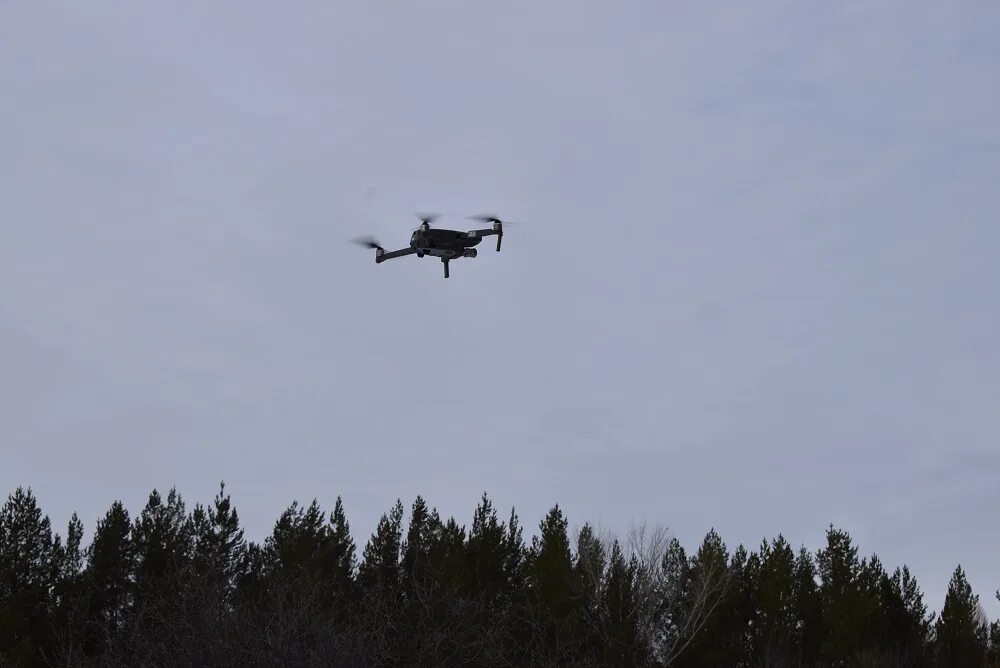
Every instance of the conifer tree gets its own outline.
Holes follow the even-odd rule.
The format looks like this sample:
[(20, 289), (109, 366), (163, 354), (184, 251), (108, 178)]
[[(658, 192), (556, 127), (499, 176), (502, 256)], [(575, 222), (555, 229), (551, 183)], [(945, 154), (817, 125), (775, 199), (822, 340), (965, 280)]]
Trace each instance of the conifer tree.
[(885, 570), (878, 556), (873, 554), (860, 562), (852, 615), (857, 629), (855, 633), (855, 643), (859, 651), (873, 656), (883, 652), (898, 651), (899, 647), (893, 626), (893, 611), (902, 608), (901, 594), (895, 589), (891, 578)]
[(715, 530), (711, 529), (689, 562), (683, 599), (679, 636), (671, 654), (673, 662), (680, 666), (714, 665), (719, 662), (726, 663), (732, 652), (731, 638), (727, 637), (731, 629), (730, 604), (733, 588), (733, 572), (730, 566), (730, 558), (724, 542)]
[(987, 640), (987, 624), (977, 595), (975, 595), (960, 564), (953, 573), (936, 627), (936, 656), (939, 666), (978, 666), (983, 663)]
[(365, 546), (358, 574), (359, 581), (370, 591), (381, 589), (393, 592), (397, 590), (400, 580), (400, 556), (402, 545), (402, 529), (403, 507), (399, 499), (390, 512), (382, 515), (375, 531)]
[(846, 531), (835, 529), (831, 524), (826, 532), (827, 546), (817, 552), (816, 558), (820, 583), (820, 595), (825, 633), (822, 654), (830, 661), (844, 661), (860, 649), (859, 631), (863, 631), (863, 624), (855, 614), (859, 599), (859, 576), (861, 568), (857, 547), (853, 545), (850, 535)]
[(605, 548), (589, 523), (585, 523), (578, 533), (575, 558), (572, 566), (573, 572), (572, 594), (580, 618), (579, 627), (580, 640), (585, 646), (585, 651), (594, 656), (600, 654), (603, 619), (603, 592), (607, 563)]
[(654, 659), (660, 664), (667, 664), (676, 658), (677, 652), (681, 645), (684, 624), (687, 618), (685, 608), (690, 588), (690, 563), (686, 551), (676, 537), (670, 537), (658, 567), (643, 575), (643, 594), (647, 601), (643, 611), (642, 631)]
[(522, 617), (529, 625), (519, 631), (520, 642), (528, 653), (522, 660), (532, 664), (553, 662), (561, 663), (572, 659), (583, 643), (579, 631), (577, 602), (574, 598), (573, 581), (573, 564), (568, 533), (568, 522), (558, 504), (550, 509), (539, 525), (540, 533), (534, 536), (526, 559), (526, 598)]
[(129, 622), (131, 636), (123, 640), (125, 646), (131, 645), (137, 662), (154, 662), (156, 656), (164, 651), (165, 646), (174, 642), (197, 617), (204, 613), (202, 588), (185, 588), (185, 584), (190, 582), (190, 568), (194, 540), (192, 523), (182, 498), (175, 488), (171, 488), (164, 500), (155, 488), (149, 496), (146, 504), (134, 522), (132, 536), (134, 552), (134, 592)]
[(646, 645), (640, 624), (641, 607), (637, 585), (638, 562), (633, 554), (627, 561), (618, 540), (613, 540), (604, 583), (600, 593), (600, 624), (598, 637), (600, 651), (601, 665), (614, 666), (644, 666), (650, 659), (649, 649)]
[(599, 613), (604, 575), (607, 564), (607, 558), (604, 547), (589, 523), (585, 523), (579, 533), (577, 539), (576, 556), (573, 568), (574, 594), (580, 601), (579, 606), (583, 614), (590, 620), (596, 620)]
[(504, 543), (504, 571), (507, 591), (511, 597), (519, 596), (526, 586), (526, 580), (527, 548), (523, 536), (523, 531), (516, 511), (512, 506), (507, 525)]
[(889, 626), (889, 642), (899, 648), (901, 657), (916, 664), (929, 655), (933, 616), (929, 614), (923, 599), (923, 595), (915, 579), (907, 566), (896, 567), (891, 579), (892, 597), (888, 606)]
[(823, 605), (817, 582), (818, 574), (812, 554), (802, 545), (795, 562), (795, 584), (794, 593), (797, 616), (797, 625), (794, 644), (798, 663), (809, 665), (819, 660), (822, 645), (825, 635), (823, 615)]
[(43, 514), (31, 489), (18, 487), (8, 498), (0, 511), (0, 657), (5, 656), (14, 663), (34, 661), (39, 651), (44, 650), (49, 639), (50, 630), (49, 617), (52, 592), (58, 570), (57, 554), (59, 542), (54, 539), (49, 518)]
[(192, 560), (195, 566), (195, 572), (203, 581), (202, 586), (215, 592), (217, 599), (216, 603), (222, 610), (231, 605), (236, 587), (242, 576), (246, 561), (247, 544), (239, 520), (238, 514), (225, 490), (225, 484), (220, 482), (220, 488), (211, 506), (207, 509), (200, 504), (196, 504), (191, 519), (193, 537)]
[[(54, 539), (58, 546), (53, 565), (55, 570), (52, 603), (53, 609), (52, 614), (55, 625), (64, 627), (72, 623), (72, 619), (81, 613), (83, 589), (82, 576), (84, 565), (84, 554), (82, 549), (83, 525), (77, 514), (73, 512), (67, 527), (66, 545), (60, 544), (58, 534)], [(67, 629), (62, 629), (64, 636)]]
[(755, 596), (756, 602), (752, 625), (754, 656), (765, 665), (772, 665), (783, 660), (787, 661), (795, 656), (794, 648), (799, 621), (799, 612), (796, 597), (796, 556), (791, 546), (780, 533), (771, 543), (762, 542), (759, 552), (759, 571), (756, 578)]
[(270, 575), (287, 578), (300, 577), (307, 580), (316, 580), (320, 575), (320, 564), (319, 559), (326, 546), (328, 532), (325, 513), (321, 509), (317, 500), (313, 499), (307, 507), (303, 508), (295, 501), (280, 515), (264, 544), (265, 558)]
[(84, 556), (82, 548), (82, 541), (84, 530), (83, 524), (75, 511), (68, 522), (66, 543), (60, 566), (60, 580), (67, 582), (74, 582), (82, 573), (84, 565)]
[(429, 574), (437, 586), (442, 587), (453, 596), (463, 596), (465, 592), (464, 586), (467, 580), (465, 571), (466, 557), (466, 529), (452, 516), (442, 524), (435, 509), (431, 516), (432, 532), (431, 547), (428, 556)]
[(542, 610), (550, 614), (556, 620), (567, 620), (573, 610), (572, 595), (572, 559), (567, 531), (568, 522), (557, 503), (540, 523), (540, 535), (533, 538), (530, 560), (530, 571), (531, 585), (535, 600)]
[[(1000, 619), (991, 623), (989, 637), (989, 646), (986, 664), (987, 668), (1000, 668)], [(996, 599), (1000, 602), (1000, 589), (995, 592)]]
[(327, 540), (323, 558), (325, 566), (324, 570), (338, 594), (345, 595), (350, 592), (356, 566), (356, 548), (350, 532), (350, 526), (346, 516), (341, 497), (337, 496), (334, 508), (330, 515)]
[(497, 513), (485, 492), (475, 510), (466, 548), (468, 577), (470, 590), (484, 599), (490, 605), (496, 605), (503, 594), (507, 592), (506, 563), (507, 557), (505, 527), (498, 520)]
[(128, 512), (120, 501), (115, 501), (103, 517), (97, 523), (93, 539), (86, 551), (87, 563), (83, 577), (88, 609), (88, 621), (82, 642), (88, 655), (99, 655), (105, 647), (105, 640), (116, 636), (124, 623), (126, 611), (133, 594), (132, 573), (134, 569), (135, 549), (132, 540), (132, 527)]
[(49, 518), (43, 514), (31, 489), (17, 488), (8, 498), (0, 510), (0, 566), (3, 570), (0, 579), (0, 601), (10, 601), (24, 591), (47, 592), (52, 583), (52, 569), (54, 561), (55, 543)]
[(750, 554), (744, 545), (738, 545), (731, 556), (728, 575), (729, 581), (728, 590), (723, 599), (719, 621), (720, 647), (719, 655), (722, 660), (737, 664), (744, 660), (751, 653), (752, 641), (749, 627), (757, 606), (757, 590), (755, 576), (750, 560)]
[(183, 499), (175, 488), (170, 488), (165, 502), (157, 490), (152, 491), (145, 506), (133, 525), (133, 538), (135, 554), (135, 576), (137, 595), (155, 601), (176, 587), (175, 576), (180, 569), (187, 565), (193, 545), (193, 528), (189, 520)]
[(401, 547), (402, 556), (401, 567), (401, 574), (406, 585), (409, 589), (418, 584), (422, 585), (428, 577), (429, 555), (440, 531), (440, 521), (437, 517), (433, 517), (424, 499), (418, 495), (415, 500), (411, 509), (409, 526), (405, 540)]

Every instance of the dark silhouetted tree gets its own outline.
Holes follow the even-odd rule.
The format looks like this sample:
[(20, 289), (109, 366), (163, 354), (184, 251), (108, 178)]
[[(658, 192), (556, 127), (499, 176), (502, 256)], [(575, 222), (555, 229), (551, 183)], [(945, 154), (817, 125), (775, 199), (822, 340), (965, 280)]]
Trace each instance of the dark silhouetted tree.
[(121, 632), (134, 589), (131, 575), (134, 569), (135, 551), (132, 539), (132, 528), (128, 512), (120, 501), (115, 501), (102, 519), (97, 522), (93, 540), (87, 550), (87, 563), (83, 578), (87, 601), (87, 611), (85, 631), (82, 641), (85, 653), (90, 656), (100, 655), (106, 648), (109, 640)]
[(59, 568), (57, 557), (60, 542), (52, 535), (50, 519), (42, 514), (32, 490), (19, 487), (10, 495), (0, 510), (0, 655), (17, 664), (35, 662), (50, 640), (50, 611), (52, 603), (52, 594)]
[(568, 521), (559, 506), (554, 505), (539, 524), (540, 534), (534, 537), (529, 552), (527, 567), (528, 584), (527, 617), (532, 626), (531, 660), (535, 662), (564, 661), (576, 652), (581, 639), (579, 635), (577, 602), (574, 598), (573, 577), (573, 562), (568, 533)]
[(378, 589), (394, 592), (398, 589), (400, 581), (402, 538), (403, 505), (398, 499), (392, 510), (381, 517), (375, 531), (365, 547), (358, 575), (360, 583), (369, 590)]
[(751, 629), (753, 656), (765, 666), (791, 661), (795, 655), (796, 635), (801, 623), (796, 593), (796, 557), (791, 545), (780, 535), (770, 543), (762, 542), (759, 551), (754, 586), (755, 608), (753, 612)]
[(642, 611), (637, 586), (638, 562), (634, 556), (627, 561), (618, 540), (613, 540), (606, 572), (606, 577), (600, 592), (598, 632), (600, 663), (607, 666), (645, 666), (651, 661), (649, 648), (645, 645), (641, 627)]
[(834, 662), (847, 660), (861, 649), (861, 636), (864, 631), (863, 621), (856, 613), (859, 602), (859, 576), (861, 568), (857, 550), (847, 532), (830, 526), (826, 533), (827, 545), (817, 552), (816, 560), (820, 583), (821, 606), (825, 635), (821, 652), (826, 659)]
[(683, 594), (678, 637), (669, 662), (676, 666), (727, 665), (732, 653), (731, 622), (731, 604), (734, 587), (729, 555), (725, 545), (718, 533), (712, 528), (704, 538), (698, 550), (689, 561), (686, 577), (686, 586)]
[(987, 641), (987, 624), (977, 595), (975, 595), (960, 564), (955, 570), (950, 581), (943, 607), (936, 625), (936, 658), (939, 666), (978, 666), (983, 663)]
[(139, 597), (137, 605), (160, 600), (178, 585), (176, 579), (178, 571), (187, 566), (192, 555), (193, 539), (193, 527), (187, 515), (184, 501), (173, 487), (168, 493), (165, 503), (158, 491), (153, 490), (133, 527), (132, 539), (134, 544), (136, 590)]
[(800, 664), (810, 665), (819, 660), (825, 632), (823, 613), (824, 606), (817, 582), (818, 576), (816, 564), (812, 555), (805, 547), (801, 547), (795, 562), (795, 605), (798, 618), (794, 644), (796, 655)]

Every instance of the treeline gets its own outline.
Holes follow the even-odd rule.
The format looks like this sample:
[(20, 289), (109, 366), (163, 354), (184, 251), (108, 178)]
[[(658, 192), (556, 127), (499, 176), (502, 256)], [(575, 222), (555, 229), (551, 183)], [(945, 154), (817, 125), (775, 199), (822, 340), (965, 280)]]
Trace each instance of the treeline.
[(916, 580), (905, 566), (888, 571), (876, 556), (861, 557), (847, 532), (830, 526), (819, 550), (795, 549), (782, 537), (730, 550), (714, 530), (691, 553), (661, 529), (639, 529), (619, 539), (585, 525), (572, 536), (561, 508), (553, 507), (528, 540), (514, 511), (502, 516), (484, 494), (468, 527), (451, 518), (445, 520), (419, 496), (406, 513), (399, 501), (381, 520), (359, 554), (340, 498), (328, 514), (315, 502), (286, 508), (262, 544), (246, 540), (236, 510), (223, 486), (212, 503), (188, 508), (174, 489), (164, 497), (154, 491), (136, 518), (116, 501), (98, 522), (86, 547), (84, 526), (74, 514), (64, 534), (56, 534), (31, 491), (19, 487), (0, 510), (0, 665), (23, 666), (1000, 666), (1000, 623), (989, 623), (961, 568), (955, 568), (940, 615), (930, 615)]

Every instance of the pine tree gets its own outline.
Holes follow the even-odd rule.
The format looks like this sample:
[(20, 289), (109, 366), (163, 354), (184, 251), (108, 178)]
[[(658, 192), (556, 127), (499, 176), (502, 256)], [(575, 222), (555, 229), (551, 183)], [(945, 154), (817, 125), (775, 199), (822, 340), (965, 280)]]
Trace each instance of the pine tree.
[(240, 525), (238, 514), (225, 490), (225, 484), (220, 482), (220, 488), (211, 506), (207, 509), (200, 504), (196, 504), (190, 520), (193, 535), (192, 556), (196, 574), (203, 581), (201, 586), (216, 592), (218, 599), (215, 604), (224, 609), (231, 605), (237, 584), (241, 579), (246, 562), (247, 543)]
[(858, 635), (864, 631), (863, 621), (856, 615), (857, 606), (861, 604), (859, 597), (859, 577), (861, 566), (857, 548), (846, 531), (835, 529), (831, 524), (827, 531), (827, 546), (818, 551), (816, 556), (819, 575), (821, 581), (820, 590), (824, 626), (826, 631), (822, 652), (826, 659), (833, 661), (844, 661), (861, 649), (862, 638)]
[(369, 591), (383, 590), (394, 593), (400, 584), (400, 556), (402, 545), (402, 529), (403, 505), (398, 499), (392, 510), (381, 517), (375, 531), (365, 546), (358, 574), (359, 581)]
[(152, 600), (156, 600), (169, 593), (176, 585), (175, 577), (178, 571), (188, 564), (193, 546), (193, 530), (182, 498), (173, 487), (168, 493), (165, 503), (158, 491), (154, 489), (149, 496), (146, 505), (133, 525), (133, 537), (135, 553), (135, 579), (138, 596)]
[(974, 593), (960, 564), (951, 578), (943, 607), (936, 625), (936, 653), (939, 666), (978, 666), (983, 663), (987, 640), (987, 625), (978, 597)]
[(40, 650), (44, 650), (50, 638), (49, 614), (58, 566), (59, 542), (53, 537), (49, 518), (43, 514), (31, 489), (17, 487), (0, 510), (0, 654), (16, 665), (33, 661)]
[(915, 665), (919, 665), (929, 655), (931, 635), (933, 627), (933, 615), (928, 614), (927, 607), (923, 600), (923, 595), (915, 579), (905, 564), (902, 568), (896, 568), (891, 578), (892, 595), (888, 607), (890, 643), (899, 648), (901, 657)]
[(84, 586), (88, 602), (88, 625), (82, 642), (87, 654), (93, 656), (103, 651), (105, 640), (116, 636), (123, 625), (127, 607), (131, 599), (133, 589), (131, 575), (134, 569), (135, 549), (132, 540), (132, 527), (128, 512), (120, 501), (115, 501), (102, 519), (97, 522), (93, 540), (86, 551), (87, 563), (83, 576)]
[(437, 517), (433, 517), (424, 499), (418, 495), (413, 504), (410, 516), (410, 522), (405, 541), (401, 547), (402, 556), (401, 569), (403, 580), (407, 587), (423, 586), (428, 577), (429, 556), (434, 543), (438, 538), (436, 534), (440, 533), (440, 521)]
[(759, 552), (759, 571), (756, 577), (756, 608), (753, 616), (754, 656), (765, 665), (772, 665), (781, 661), (789, 661), (795, 654), (794, 648), (799, 622), (799, 612), (796, 597), (796, 556), (791, 546), (780, 533), (771, 543), (762, 542)]
[(825, 636), (822, 601), (817, 583), (818, 574), (812, 554), (802, 545), (796, 559), (795, 568), (795, 585), (794, 592), (797, 623), (794, 644), (799, 664), (811, 665), (819, 660), (823, 640)]
[(730, 558), (724, 542), (715, 530), (711, 529), (706, 535), (694, 556), (690, 558), (687, 574), (687, 584), (683, 597), (679, 638), (672, 652), (673, 660), (677, 666), (691, 666), (727, 664), (732, 654), (730, 604), (733, 587), (733, 573), (730, 567)]
[(81, 546), (84, 530), (83, 523), (74, 511), (68, 524), (66, 544), (60, 570), (60, 579), (64, 582), (74, 582), (81, 576), (84, 565), (84, 554)]
[(644, 600), (642, 631), (654, 659), (660, 664), (668, 664), (674, 657), (682, 642), (683, 629), (686, 619), (685, 607), (691, 585), (689, 560), (685, 550), (676, 537), (670, 537), (660, 563), (651, 566), (650, 570), (641, 574)]
[[(1000, 619), (990, 624), (989, 643), (989, 647), (987, 655), (987, 659), (985, 665), (989, 668), (1000, 668)], [(1000, 589), (995, 592), (996, 599), (1000, 602)]]
[(498, 520), (497, 513), (487, 495), (484, 493), (474, 513), (467, 545), (467, 568), (470, 591), (482, 597), (490, 605), (497, 605), (503, 594), (507, 593), (508, 585), (506, 574), (506, 536), (505, 527)]
[(431, 516), (431, 545), (428, 555), (428, 573), (436, 585), (455, 597), (464, 596), (467, 591), (465, 587), (467, 580), (465, 569), (467, 559), (466, 546), (466, 529), (452, 516), (442, 524), (435, 509)]
[(332, 583), (335, 592), (341, 595), (346, 595), (351, 591), (356, 564), (356, 547), (350, 533), (350, 526), (344, 510), (342, 499), (338, 496), (330, 516), (326, 546), (323, 554), (324, 572)]
[(84, 553), (81, 546), (83, 537), (83, 525), (75, 511), (67, 526), (67, 536), (65, 546), (60, 545), (54, 565), (56, 571), (53, 592), (53, 608), (51, 614), (53, 625), (61, 639), (74, 647), (79, 645), (78, 638), (82, 636), (82, 628), (86, 614), (85, 588), (83, 579)]
[(573, 565), (573, 595), (580, 618), (579, 623), (580, 640), (585, 646), (585, 651), (594, 656), (601, 652), (601, 633), (603, 625), (603, 591), (607, 560), (604, 546), (589, 523), (585, 523), (578, 534), (575, 558)]
[(8, 498), (0, 511), (0, 566), (3, 570), (0, 579), (0, 601), (9, 601), (24, 591), (47, 592), (52, 583), (55, 544), (49, 518), (43, 514), (31, 489), (17, 488)]
[(858, 628), (855, 642), (861, 651), (871, 656), (898, 651), (899, 647), (893, 630), (893, 611), (902, 608), (901, 594), (893, 587), (892, 580), (884, 568), (878, 556), (874, 554), (860, 562), (857, 585), (852, 615)]
[(558, 505), (554, 505), (540, 524), (540, 535), (533, 538), (530, 561), (530, 572), (531, 584), (534, 597), (541, 609), (550, 614), (554, 619), (563, 620), (568, 618), (573, 609), (572, 594), (572, 559), (567, 531), (568, 522)]
[(618, 540), (613, 540), (599, 603), (601, 665), (614, 666), (642, 666), (647, 664), (650, 658), (641, 627), (641, 604), (638, 598), (637, 584), (638, 564), (634, 555), (627, 561)]
[(533, 536), (526, 563), (526, 594), (523, 613), (519, 613), (528, 625), (518, 631), (518, 642), (524, 646), (527, 654), (518, 662), (539, 663), (562, 663), (573, 659), (583, 643), (579, 633), (579, 612), (573, 589), (573, 565), (568, 534), (568, 522), (559, 506), (554, 505), (539, 524), (540, 534)]
[(528, 558), (527, 549), (523, 536), (523, 531), (516, 510), (512, 507), (508, 520), (504, 543), (504, 573), (506, 589), (510, 597), (518, 597), (525, 589), (527, 578), (526, 567)]
[(574, 595), (579, 598), (581, 611), (590, 620), (597, 620), (601, 598), (601, 591), (607, 560), (604, 547), (595, 534), (593, 528), (589, 523), (585, 523), (578, 534), (575, 560), (573, 567)]
[(734, 551), (730, 560), (728, 577), (730, 582), (722, 604), (719, 623), (720, 645), (719, 657), (735, 665), (745, 660), (752, 652), (752, 639), (749, 627), (754, 616), (757, 606), (757, 583), (750, 560), (750, 554), (743, 545), (739, 545)]
[(317, 500), (313, 499), (307, 508), (303, 508), (295, 501), (280, 515), (264, 544), (265, 556), (271, 575), (290, 578), (300, 577), (312, 580), (317, 579), (319, 565), (318, 560), (327, 544), (327, 529), (325, 513), (321, 509)]

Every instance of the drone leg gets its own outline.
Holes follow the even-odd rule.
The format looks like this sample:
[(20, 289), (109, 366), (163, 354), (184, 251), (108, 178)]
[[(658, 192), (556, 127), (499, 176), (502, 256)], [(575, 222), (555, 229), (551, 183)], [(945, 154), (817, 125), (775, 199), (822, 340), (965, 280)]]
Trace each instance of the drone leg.
[(501, 233), (497, 235), (497, 240), (496, 251), (500, 253), (501, 247), (501, 245), (502, 233)]
[(442, 260), (444, 267), (444, 277), (447, 278), (449, 277), (449, 263), (448, 259), (442, 259)]

